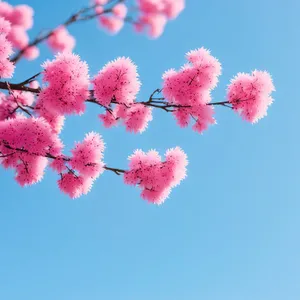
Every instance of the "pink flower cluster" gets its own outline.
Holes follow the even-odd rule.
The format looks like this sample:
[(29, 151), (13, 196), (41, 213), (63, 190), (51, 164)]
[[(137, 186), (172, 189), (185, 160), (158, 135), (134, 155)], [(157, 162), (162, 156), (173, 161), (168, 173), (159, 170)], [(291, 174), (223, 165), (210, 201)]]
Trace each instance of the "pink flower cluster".
[(142, 190), (141, 197), (149, 202), (157, 204), (162, 204), (170, 193), (172, 188), (178, 185), (186, 176), (186, 168), (188, 163), (186, 154), (178, 147), (170, 149), (166, 152), (166, 160), (161, 162), (161, 158), (157, 152), (153, 150), (146, 153), (140, 150), (135, 151), (133, 155), (129, 157), (130, 162), (129, 165), (129, 171), (126, 172), (124, 176), (124, 183), (131, 185), (138, 185)]
[(268, 107), (272, 104), (273, 100), (271, 94), (275, 89), (270, 75), (268, 72), (260, 71), (255, 71), (251, 74), (239, 73), (231, 82), (228, 88), (227, 96), (228, 100), (232, 105), (233, 109), (241, 115), (243, 119), (249, 122), (254, 123), (260, 119), (267, 115), (267, 111)]
[(213, 116), (214, 111), (212, 106), (207, 105), (211, 100), (211, 92), (216, 86), (218, 82), (218, 78), (221, 73), (221, 66), (218, 60), (212, 56), (211, 56), (209, 51), (203, 48), (201, 48), (190, 52), (186, 55), (188, 62), (179, 71), (171, 70), (167, 71), (163, 76), (163, 94), (169, 103), (180, 106), (174, 113), (178, 123), (182, 127), (188, 126), (190, 119), (193, 118), (195, 122), (193, 129), (200, 133), (207, 129), (209, 125), (215, 123)]
[(2, 17), (0, 17), (0, 78), (11, 78), (13, 74), (15, 66), (11, 61), (10, 63), (9, 57), (13, 52), (11, 43), (8, 41), (7, 36), (11, 29), (10, 23), (7, 21)]
[[(33, 19), (34, 11), (30, 6), (26, 5), (21, 5), (13, 6), (6, 2), (0, 2), (0, 17), (2, 17), (11, 23), (11, 28), (7, 36), (8, 40), (12, 43), (13, 47), (20, 49), (26, 48), (29, 42), (29, 38), (27, 32), (27, 30), (31, 29), (33, 25)], [(25, 50), (24, 56), (29, 59), (35, 59), (39, 54), (39, 50), (36, 46), (32, 46)]]
[(119, 3), (113, 6), (110, 14), (104, 14), (102, 13), (106, 10), (104, 6), (109, 2), (106, 0), (95, 0), (94, 2), (96, 6), (95, 5), (95, 10), (98, 15), (99, 24), (105, 29), (112, 34), (116, 34), (117, 33), (123, 28), (124, 24), (124, 19), (126, 18), (128, 9), (127, 10), (127, 6), (123, 3)]
[(107, 110), (104, 114), (100, 114), (99, 117), (105, 127), (108, 128), (115, 126), (119, 120), (122, 120), (125, 127), (128, 132), (141, 133), (145, 131), (149, 123), (152, 119), (152, 109), (142, 104), (138, 103), (133, 103), (131, 106), (127, 107), (121, 104), (116, 106), (115, 110)]
[[(94, 95), (98, 103), (107, 109), (105, 113), (99, 115), (100, 120), (102, 121), (105, 127), (109, 128), (117, 124), (118, 120), (122, 120), (127, 130), (128, 131), (137, 133), (139, 132), (143, 132), (147, 127), (148, 122), (152, 120), (152, 111), (150, 108), (135, 102), (136, 97), (140, 89), (141, 84), (139, 78), (136, 65), (128, 58), (122, 57), (107, 64), (95, 77), (92, 82), (94, 87)], [(109, 108), (113, 105), (117, 106), (113, 109)]]
[(6, 95), (0, 92), (0, 121), (3, 121), (9, 118), (16, 118), (17, 114), (16, 113), (17, 108), (20, 106), (31, 106), (35, 100), (33, 94), (29, 92), (14, 91), (12, 95)]
[(44, 171), (47, 165), (47, 156), (51, 155), (55, 156), (60, 154), (63, 146), (59, 139), (52, 131), (49, 125), (41, 118), (27, 118), (20, 116), (14, 119), (10, 119), (0, 122), (0, 156), (1, 164), (6, 168), (13, 168), (16, 172), (16, 181), (22, 186), (31, 185), (40, 181), (43, 177)]
[(86, 63), (80, 60), (79, 56), (69, 53), (59, 53), (54, 60), (44, 63), (43, 81), (48, 83), (48, 86), (44, 87), (38, 97), (37, 108), (38, 114), (46, 119), (57, 132), (61, 127), (61, 123), (63, 119), (63, 115), (70, 114), (80, 114), (84, 112), (85, 108), (85, 101), (89, 96), (89, 82), (88, 67)]
[(94, 87), (94, 95), (98, 103), (104, 106), (109, 106), (113, 100), (119, 103), (129, 105), (133, 103), (140, 89), (141, 83), (140, 83), (136, 65), (128, 58), (122, 57), (110, 62), (104, 66), (102, 70), (95, 76), (92, 82)]
[(68, 162), (72, 169), (68, 170), (63, 157), (53, 162), (51, 166), (52, 168), (61, 174), (61, 179), (57, 182), (61, 190), (72, 198), (78, 198), (83, 194), (87, 194), (91, 189), (94, 180), (102, 174), (104, 170), (103, 155), (104, 147), (104, 143), (99, 134), (93, 133), (87, 134), (83, 142), (76, 144), (75, 148), (71, 151), (72, 155)]
[(139, 19), (135, 26), (137, 31), (141, 31), (145, 28), (148, 28), (149, 35), (154, 38), (159, 37), (163, 32), (166, 24), (169, 19), (174, 19), (182, 12), (185, 7), (185, 0), (137, 0), (140, 13)]
[(61, 26), (54, 30), (52, 34), (48, 39), (47, 42), (50, 48), (55, 52), (65, 52), (63, 51), (71, 52), (75, 46), (76, 42), (75, 38), (72, 36), (64, 26)]

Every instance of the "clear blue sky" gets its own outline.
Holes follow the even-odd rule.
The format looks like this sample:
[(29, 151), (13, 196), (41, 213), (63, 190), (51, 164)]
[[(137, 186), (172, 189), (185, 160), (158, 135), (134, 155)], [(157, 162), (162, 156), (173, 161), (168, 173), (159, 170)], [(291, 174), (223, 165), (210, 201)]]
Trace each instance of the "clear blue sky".
[[(130, 56), (138, 65), (143, 85), (140, 99), (145, 99), (161, 82), (161, 75), (166, 69), (183, 65), (185, 52), (203, 46), (209, 48), (222, 63), (224, 72), (219, 85), (213, 94), (214, 100), (223, 101), (229, 79), (240, 71), (248, 72), (256, 68), (268, 70), (273, 76), (277, 91), (274, 95), (275, 101), (267, 117), (256, 125), (247, 124), (229, 110), (220, 108), (216, 112), (218, 123), (201, 136), (188, 129), (181, 129), (176, 126), (172, 116), (162, 112), (156, 112), (148, 130), (142, 135), (126, 134), (123, 128), (104, 130), (97, 118), (98, 108), (89, 106), (86, 116), (69, 118), (62, 136), (68, 151), (75, 141), (81, 140), (86, 132), (94, 130), (102, 134), (107, 145), (105, 160), (109, 165), (126, 168), (127, 157), (136, 148), (148, 149), (155, 148), (163, 153), (167, 148), (179, 145), (187, 152), (190, 162), (187, 180), (172, 192), (171, 196), (162, 207), (151, 206), (139, 198), (139, 190), (124, 185), (121, 178), (109, 173), (101, 176), (88, 196), (72, 201), (60, 193), (56, 185), (56, 175), (49, 170), (41, 184), (22, 190), (13, 180), (13, 173), (1, 169), (0, 224), (0, 300), (92, 300), (96, 299), (117, 300), (283, 300), (298, 300), (300, 296), (300, 193), (299, 189), (300, 171), (299, 115), (300, 111), (299, 73), (300, 62), (299, 17), (300, 3), (296, 0), (206, 1), (188, 0), (186, 10), (178, 19), (168, 25), (164, 35), (159, 40), (151, 41), (127, 28), (114, 38), (98, 30), (95, 21), (72, 27), (70, 31), (77, 37), (76, 52), (89, 63), (92, 76), (107, 62), (119, 56)], [(50, 28), (66, 18), (71, 12), (86, 4), (90, 0), (54, 0), (50, 1), (28, 0), (28, 4), (36, 9), (35, 28), (31, 31), (32, 35), (43, 28)], [(16, 81), (26, 78), (40, 70), (39, 64), (51, 55), (44, 45), (40, 59), (33, 63), (23, 62), (18, 65)], [(10, 1), (15, 5), (24, 1)]]

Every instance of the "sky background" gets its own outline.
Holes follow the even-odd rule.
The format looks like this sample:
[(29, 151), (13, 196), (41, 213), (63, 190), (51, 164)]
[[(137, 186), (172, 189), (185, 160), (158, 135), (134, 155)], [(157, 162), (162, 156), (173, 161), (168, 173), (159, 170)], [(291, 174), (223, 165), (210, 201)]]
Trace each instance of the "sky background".
[[(143, 87), (138, 99), (145, 100), (153, 90), (161, 86), (161, 75), (166, 69), (179, 67), (185, 62), (184, 56), (187, 51), (204, 46), (222, 62), (223, 74), (213, 96), (214, 101), (224, 101), (227, 83), (238, 72), (249, 72), (255, 69), (267, 70), (272, 74), (277, 91), (267, 117), (255, 125), (248, 124), (228, 109), (219, 106), (216, 111), (217, 124), (200, 136), (190, 129), (180, 129), (171, 115), (156, 111), (147, 131), (141, 135), (127, 134), (123, 127), (104, 129), (97, 117), (100, 108), (90, 105), (85, 116), (68, 118), (62, 137), (66, 146), (66, 152), (89, 131), (99, 132), (106, 142), (105, 161), (109, 166), (127, 168), (127, 158), (137, 147), (146, 151), (154, 147), (163, 155), (166, 149), (179, 145), (189, 156), (188, 178), (173, 191), (169, 199), (160, 207), (149, 204), (139, 198), (139, 189), (123, 185), (122, 178), (108, 172), (99, 178), (91, 192), (85, 197), (72, 201), (60, 192), (56, 184), (57, 176), (50, 169), (42, 182), (32, 187), (21, 189), (13, 179), (13, 172), (0, 169), (1, 184), (0, 211), (0, 299), (7, 300), (154, 300), (298, 300), (300, 296), (300, 197), (299, 183), (300, 166), (299, 119), (300, 107), (299, 74), (300, 61), (299, 16), (300, 2), (296, 0), (254, 0), (250, 1), (230, 0), (187, 0), (187, 7), (177, 20), (169, 23), (163, 36), (157, 40), (149, 40), (143, 35), (136, 35), (128, 25), (118, 36), (112, 37), (99, 30), (96, 21), (72, 26), (69, 31), (77, 37), (76, 53), (89, 63), (91, 76), (96, 74), (105, 63), (119, 56), (129, 56), (138, 65)], [(35, 10), (35, 27), (30, 32), (32, 37), (42, 29), (54, 27), (79, 8), (88, 5), (88, 0), (55, 0), (49, 1), (27, 0)], [(16, 69), (15, 83), (40, 71), (40, 63), (54, 55), (43, 45), (40, 58), (31, 64), (23, 60)], [(9, 2), (14, 5), (24, 3), (18, 0)]]

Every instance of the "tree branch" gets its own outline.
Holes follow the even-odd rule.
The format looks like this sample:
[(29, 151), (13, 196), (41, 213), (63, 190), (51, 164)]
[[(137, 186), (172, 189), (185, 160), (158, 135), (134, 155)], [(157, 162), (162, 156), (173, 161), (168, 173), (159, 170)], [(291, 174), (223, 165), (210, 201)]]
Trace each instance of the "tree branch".
[[(115, 4), (110, 8), (109, 8), (98, 14), (86, 15), (89, 12), (95, 9), (98, 5), (92, 5), (88, 7), (81, 9), (72, 15), (63, 23), (55, 28), (48, 31), (43, 34), (39, 35), (34, 39), (25, 47), (18, 52), (17, 52), (15, 56), (13, 56), (11, 60), (13, 63), (17, 63), (20, 60), (27, 49), (33, 46), (36, 46), (42, 42), (46, 40), (53, 35), (57, 27), (62, 26), (67, 27), (77, 22), (90, 20), (98, 16), (112, 12), (112, 8), (117, 4), (126, 1), (124, 0), (117, 0)], [(107, 4), (110, 4), (114, 2), (114, 0), (110, 0)]]
[[(13, 155), (18, 152), (25, 153), (31, 155), (44, 157), (55, 160), (57, 159), (61, 159), (65, 161), (66, 163), (70, 161), (72, 159), (69, 157), (56, 157), (49, 153), (42, 154), (36, 153), (31, 153), (27, 150), (22, 148), (14, 148), (4, 141), (2, 141), (4, 147), (15, 152), (7, 154), (4, 154), (0, 155), (0, 159), (3, 158), (5, 158)], [(121, 175), (125, 173), (127, 171), (122, 169), (109, 167), (108, 166), (104, 166), (104, 169), (108, 171), (110, 171), (116, 174), (117, 175)], [(74, 172), (74, 171), (67, 166), (66, 166), (68, 170)], [(0, 140), (0, 144), (1, 146), (1, 142)]]

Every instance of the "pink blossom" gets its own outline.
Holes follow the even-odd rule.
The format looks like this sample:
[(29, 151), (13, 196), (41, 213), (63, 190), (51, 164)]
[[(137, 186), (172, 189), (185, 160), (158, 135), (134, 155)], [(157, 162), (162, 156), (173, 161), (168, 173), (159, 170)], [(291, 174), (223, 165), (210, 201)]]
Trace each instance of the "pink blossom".
[(29, 60), (33, 60), (37, 58), (38, 57), (40, 52), (39, 53), (39, 49), (35, 46), (31, 46), (31, 47), (26, 48), (23, 55), (24, 55), (25, 58)]
[(171, 19), (173, 19), (177, 18), (180, 13), (184, 10), (185, 6), (185, 0), (164, 0), (164, 11), (167, 17)]
[(2, 34), (0, 34), (0, 56), (3, 60), (4, 58), (6, 59), (13, 53), (11, 44), (7, 41), (6, 36)]
[(9, 118), (14, 118), (18, 115), (16, 113), (19, 106), (31, 106), (35, 100), (33, 94), (29, 92), (15, 91), (14, 90), (13, 95), (6, 95), (2, 93), (0, 93), (0, 121), (2, 121)]
[(53, 132), (57, 134), (59, 134), (62, 130), (64, 125), (65, 117), (62, 115), (61, 115), (54, 111), (50, 111), (44, 104), (42, 98), (39, 98), (35, 107), (36, 114), (39, 116), (44, 118), (50, 126)]
[(62, 179), (58, 180), (58, 185), (61, 191), (63, 192), (73, 199), (80, 197), (82, 194), (86, 194), (90, 191), (93, 181), (86, 179), (71, 172), (60, 175)]
[(167, 23), (167, 19), (164, 15), (160, 14), (147, 14), (140, 19), (140, 23), (144, 24), (144, 26), (147, 25), (149, 26), (149, 36), (153, 38), (157, 38), (162, 35), (163, 32), (166, 24)]
[(140, 11), (145, 14), (155, 14), (163, 12), (164, 8), (164, 1), (162, 0), (139, 0), (137, 1)]
[(118, 3), (120, 4), (116, 4), (112, 9), (112, 12), (115, 16), (120, 18), (123, 19), (126, 17), (127, 13), (128, 9), (127, 11), (127, 6), (123, 3)]
[(87, 134), (83, 142), (76, 144), (75, 148), (71, 151), (72, 155), (70, 163), (71, 167), (84, 177), (89, 177), (94, 179), (98, 177), (104, 170), (104, 165), (102, 161), (104, 148), (104, 143), (100, 135), (92, 132), (92, 133)]
[(68, 31), (64, 26), (59, 26), (48, 39), (47, 41), (50, 48), (55, 52), (62, 52), (66, 51), (67, 52), (71, 52), (75, 46), (76, 42), (75, 39)]
[(140, 89), (140, 83), (136, 65), (132, 62), (129, 58), (121, 57), (105, 65), (103, 69), (95, 76), (92, 82), (94, 86), (94, 94), (97, 100), (101, 105), (108, 106), (114, 98), (118, 103), (128, 104), (128, 105), (134, 102), (136, 96)]
[(203, 133), (203, 131), (207, 130), (209, 125), (217, 124), (214, 118), (213, 117), (214, 111), (213, 106), (205, 105), (197, 105), (199, 106), (194, 106), (190, 111), (191, 116), (195, 119), (195, 125), (194, 123), (193, 128), (196, 132), (201, 133)]
[(89, 96), (89, 82), (88, 67), (86, 63), (80, 60), (79, 56), (69, 53), (60, 53), (51, 61), (46, 61), (43, 65), (44, 70), (43, 75), (43, 81), (48, 82), (48, 86), (41, 91), (38, 98), (42, 103), (51, 113), (55, 113), (59, 115), (72, 114), (80, 114), (84, 112), (85, 108), (85, 101)]
[(142, 104), (137, 103), (131, 106), (131, 108), (127, 110), (127, 115), (125, 119), (124, 118), (124, 123), (128, 132), (141, 133), (145, 131), (148, 125), (148, 124), (152, 119), (152, 109)]
[(64, 156), (57, 156), (56, 159), (53, 159), (49, 166), (56, 172), (58, 173), (62, 173), (68, 170), (67, 169), (65, 158)]
[(107, 4), (108, 0), (94, 0), (94, 4), (97, 5), (103, 5)]
[(154, 38), (159, 37), (163, 32), (168, 19), (175, 19), (181, 12), (185, 6), (185, 0), (138, 0), (138, 5), (140, 12), (140, 16), (138, 21), (135, 25), (135, 29), (139, 32), (143, 30), (146, 26), (148, 29), (149, 35)]
[(11, 43), (8, 41), (7, 36), (8, 31), (9, 33), (10, 27), (9, 23), (4, 20), (4, 19), (0, 17), (0, 30), (1, 28), (0, 35), (0, 78), (11, 78), (13, 74), (15, 66), (11, 61), (10, 63), (9, 57), (13, 52)]
[(0, 92), (0, 121), (2, 121), (8, 118), (14, 118), (16, 114), (16, 112), (17, 104), (7, 99), (8, 98), (4, 93)]
[(29, 38), (24, 28), (23, 27), (18, 25), (15, 25), (11, 27), (11, 31), (9, 33), (7, 37), (10, 42), (11, 42), (13, 46), (19, 49), (25, 48), (28, 44), (29, 42)]
[(124, 21), (121, 19), (113, 15), (109, 16), (104, 15), (100, 15), (99, 18), (99, 22), (101, 26), (102, 26), (108, 31), (113, 34), (115, 34), (119, 32), (122, 28), (124, 25)]
[(58, 137), (52, 133), (50, 126), (41, 118), (31, 118), (19, 117), (14, 119), (10, 119), (0, 122), (0, 151), (3, 157), (0, 160), (1, 164), (6, 168), (15, 168), (17, 181), (21, 186), (34, 184), (42, 179), (47, 163), (47, 156), (54, 156), (60, 154), (63, 146)]
[(268, 107), (272, 104), (273, 100), (271, 94), (275, 89), (270, 75), (268, 72), (260, 71), (255, 71), (251, 74), (239, 73), (231, 82), (228, 88), (227, 96), (228, 100), (232, 105), (234, 110), (235, 110), (241, 115), (243, 119), (249, 122), (254, 123), (260, 119), (267, 115), (267, 111)]
[(6, 2), (2, 1), (0, 3), (0, 17), (3, 17), (8, 20), (10, 16), (13, 11), (13, 6)]
[(106, 110), (106, 112), (102, 114), (99, 115), (99, 118), (102, 122), (104, 127), (106, 128), (110, 128), (116, 125), (117, 125), (118, 121), (119, 120), (115, 117), (114, 112), (113, 112)]
[[(0, 58), (0, 78), (11, 78), (14, 72), (15, 66), (7, 59)], [(1, 44), (0, 47), (1, 49)]]
[(129, 170), (124, 175), (124, 183), (131, 185), (138, 185), (142, 190), (141, 194), (142, 198), (152, 203), (159, 204), (163, 203), (170, 193), (172, 188), (178, 185), (186, 176), (186, 168), (188, 163), (186, 154), (178, 147), (168, 150), (166, 153), (166, 160), (161, 162), (161, 158), (157, 152), (153, 150), (146, 153), (138, 149), (133, 155), (129, 157)]
[(2, 34), (6, 36), (10, 31), (11, 29), (11, 23), (4, 18), (0, 16), (0, 34)]
[[(103, 159), (104, 143), (100, 135), (92, 132), (92, 133), (87, 134), (83, 142), (77, 143), (72, 151), (72, 156), (68, 159), (61, 157), (50, 165), (55, 170), (61, 174), (61, 178), (58, 182), (59, 187), (61, 190), (72, 198), (78, 198), (83, 194), (87, 194), (91, 189), (94, 180), (102, 174), (104, 170), (104, 164), (102, 160)], [(66, 162), (70, 165), (72, 169), (69, 168), (67, 172), (63, 173), (66, 169)]]
[(221, 66), (217, 59), (210, 55), (209, 51), (203, 48), (189, 52), (186, 56), (189, 63), (185, 64), (179, 71), (171, 70), (167, 71), (163, 76), (163, 94), (169, 103), (181, 106), (179, 109), (174, 112), (174, 115), (177, 119), (180, 126), (184, 127), (188, 125), (190, 119), (189, 116), (197, 120), (193, 129), (199, 132), (203, 132), (209, 125), (216, 123), (212, 117), (213, 113), (213, 108), (206, 105), (211, 101), (211, 92), (217, 85), (219, 75), (221, 74)]
[(100, 15), (101, 14), (104, 12), (104, 7), (102, 6), (97, 6), (96, 8), (95, 6), (95, 10), (96, 14)]
[(19, 6), (15, 6), (7, 18), (13, 25), (18, 25), (22, 27), (26, 30), (32, 28), (33, 24), (33, 16), (34, 12), (32, 8), (30, 6), (26, 5), (17, 5)]
[(48, 162), (47, 158), (39, 156), (35, 156), (24, 153), (18, 154), (18, 158), (21, 162), (17, 164), (15, 168), (16, 172), (15, 180), (22, 186), (32, 185), (41, 181), (44, 175), (44, 172), (47, 166)]
[(32, 81), (31, 81), (29, 85), (31, 87), (29, 88), (34, 88), (35, 89), (39, 88), (39, 82), (36, 80)]

